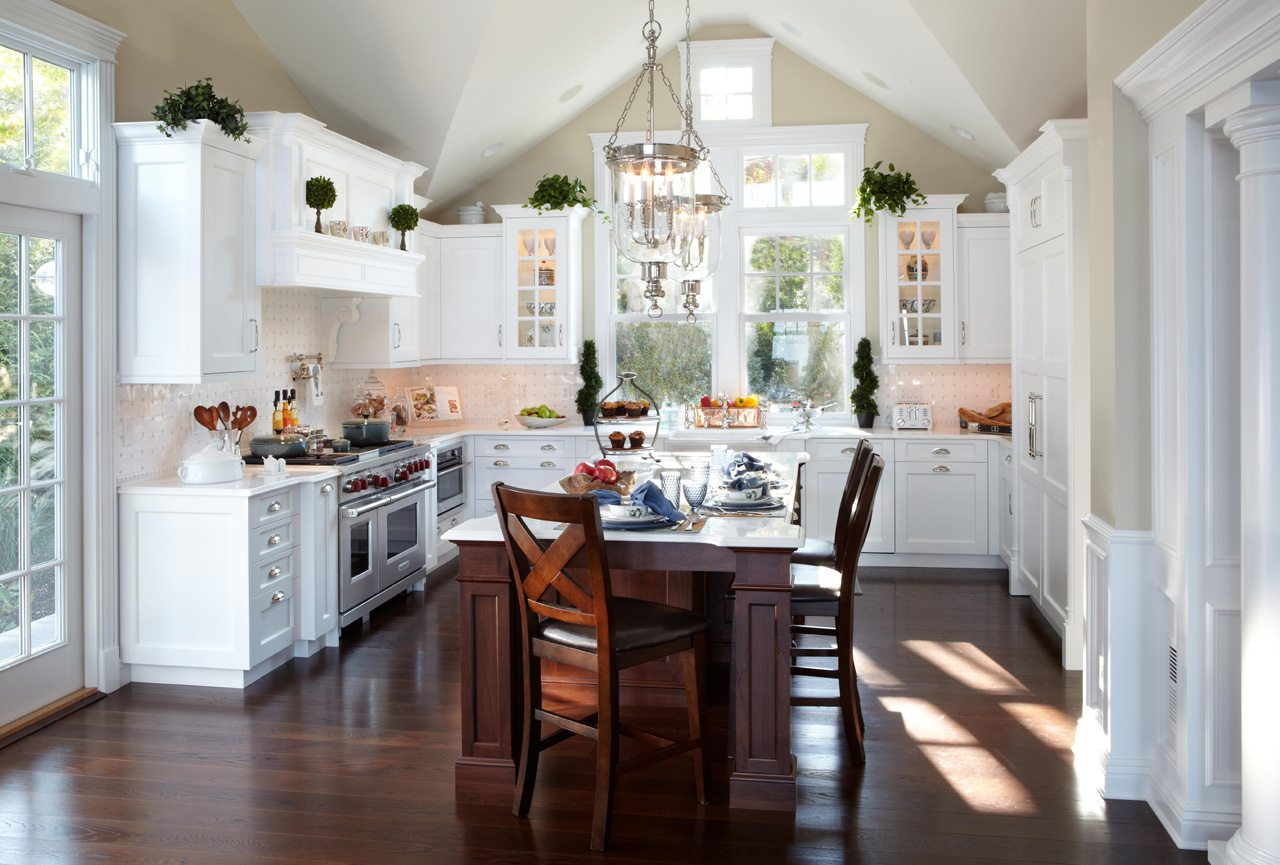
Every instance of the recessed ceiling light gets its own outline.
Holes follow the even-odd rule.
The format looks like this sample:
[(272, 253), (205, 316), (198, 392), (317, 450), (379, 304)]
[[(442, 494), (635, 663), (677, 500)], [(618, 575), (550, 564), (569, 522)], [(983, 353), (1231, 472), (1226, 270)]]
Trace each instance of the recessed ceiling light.
[(880, 77), (869, 71), (864, 71), (862, 73), (867, 80), (873, 84), (884, 89), (889, 89), (889, 85)]
[(782, 19), (779, 23), (782, 28), (792, 34), (798, 37), (802, 37), (803, 35), (799, 28), (790, 22)]
[(504, 144), (503, 142), (496, 142), (485, 148), (482, 152), (482, 157), (485, 158), (491, 157), (498, 153), (503, 148)]
[(958, 126), (953, 125), (951, 128), (956, 135), (964, 140), (971, 141), (975, 140), (975, 136), (968, 130)]
[(581, 92), (583, 88), (583, 84), (576, 84), (561, 94), (558, 101), (561, 103), (565, 103), (571, 100)]

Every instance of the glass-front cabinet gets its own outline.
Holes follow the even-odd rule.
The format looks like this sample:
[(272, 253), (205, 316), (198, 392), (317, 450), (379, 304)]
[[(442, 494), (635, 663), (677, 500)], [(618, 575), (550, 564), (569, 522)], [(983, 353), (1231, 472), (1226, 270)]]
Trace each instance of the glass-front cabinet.
[(883, 211), (877, 215), (880, 226), (881, 317), (883, 323), (881, 349), (885, 360), (923, 360), (954, 359), (957, 355), (957, 308), (955, 242), (956, 211), (964, 195), (930, 196), (926, 206), (909, 209), (900, 217)]
[(576, 362), (581, 338), (581, 223), (587, 212), (584, 208), (540, 215), (524, 206), (502, 206), (494, 208), (503, 216), (503, 288), (501, 298), (505, 358), (516, 359)]

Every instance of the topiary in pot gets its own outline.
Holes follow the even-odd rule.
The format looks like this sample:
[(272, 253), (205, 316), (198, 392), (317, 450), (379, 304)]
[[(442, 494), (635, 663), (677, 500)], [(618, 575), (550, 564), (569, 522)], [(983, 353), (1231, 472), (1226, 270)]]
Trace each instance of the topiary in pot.
[(580, 362), (580, 373), (584, 385), (578, 390), (575, 400), (577, 409), (582, 416), (584, 425), (590, 425), (594, 423), (603, 382), (598, 370), (597, 348), (594, 340), (584, 340), (582, 348), (582, 354)]
[(333, 207), (336, 202), (336, 189), (332, 180), (321, 175), (307, 179), (305, 187), (306, 203), (308, 207), (316, 210), (315, 233), (323, 233), (321, 225), (321, 211)]
[(393, 229), (401, 232), (400, 250), (407, 251), (406, 240), (406, 233), (414, 230), (419, 222), (419, 215), (417, 209), (409, 204), (400, 204), (393, 207), (389, 213), (390, 224)]
[(852, 369), (857, 383), (850, 396), (853, 411), (857, 417), (860, 429), (869, 429), (873, 426), (875, 418), (879, 413), (875, 395), (880, 383), (872, 365), (871, 345), (868, 338), (864, 337), (859, 340)]
[(883, 162), (879, 161), (873, 166), (864, 168), (861, 183), (856, 192), (856, 202), (850, 216), (860, 217), (867, 223), (871, 223), (876, 212), (885, 210), (902, 217), (909, 205), (921, 206), (927, 202), (927, 197), (921, 193), (910, 172), (898, 172), (890, 162), (886, 173), (879, 170)]
[(248, 130), (241, 103), (216, 96), (209, 78), (205, 77), (194, 84), (184, 86), (176, 91), (165, 91), (165, 98), (153, 108), (153, 118), (158, 121), (157, 128), (167, 137), (172, 137), (172, 130), (186, 130), (189, 121), (207, 119), (215, 123), (229, 139), (240, 140)]

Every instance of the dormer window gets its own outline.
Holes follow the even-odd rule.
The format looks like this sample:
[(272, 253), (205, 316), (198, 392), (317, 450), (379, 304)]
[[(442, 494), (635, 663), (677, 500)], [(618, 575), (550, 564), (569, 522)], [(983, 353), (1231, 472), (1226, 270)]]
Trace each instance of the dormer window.
[(698, 41), (692, 43), (692, 57), (687, 56), (685, 43), (680, 44), (682, 69), (690, 72), (696, 124), (700, 127), (733, 126), (771, 126), (771, 66), (772, 38), (734, 40)]

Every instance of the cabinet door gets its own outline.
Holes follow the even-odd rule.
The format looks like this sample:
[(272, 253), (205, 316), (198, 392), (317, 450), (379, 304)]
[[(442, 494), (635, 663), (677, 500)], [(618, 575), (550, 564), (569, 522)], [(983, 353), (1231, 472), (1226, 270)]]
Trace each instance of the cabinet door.
[(504, 264), (505, 274), (502, 300), (507, 337), (506, 356), (511, 359), (552, 359), (566, 356), (567, 284), (568, 280), (566, 231), (567, 219), (511, 219), (506, 222), (504, 234)]
[(391, 297), (389, 301), (389, 348), (388, 352), (390, 364), (397, 366), (417, 364), (419, 360), (418, 333), (418, 326), (420, 299), (405, 297)]
[(426, 259), (419, 268), (418, 335), (417, 342), (420, 361), (433, 361), (441, 358), (441, 292), (440, 288), (441, 270), (440, 254), (441, 240), (419, 232), (416, 238), (416, 251), (424, 255)]
[[(833, 540), (839, 503), (852, 460), (836, 461), (809, 462), (805, 468), (804, 516), (806, 536), (829, 541)], [(877, 493), (863, 553), (891, 553), (895, 552), (893, 462), (887, 462)]]
[(338, 571), (338, 542), (339, 534), (337, 500), (338, 477), (302, 483), (304, 517), (301, 552), (303, 564), (299, 585), (300, 611), (300, 639), (316, 640), (339, 626)]
[(260, 290), (256, 283), (253, 233), (255, 160), (215, 148), (202, 148), (201, 189), (201, 257), (202, 261), (201, 314), (202, 372), (207, 375), (255, 372), (260, 339)]
[(505, 326), (498, 304), (501, 282), (501, 237), (468, 237), (464, 238), (444, 238), (441, 242), (441, 300), (440, 315), (441, 355), (443, 360), (490, 358), (502, 358), (509, 339), (503, 331)]
[(1015, 547), (1014, 532), (1014, 492), (1012, 472), (1001, 469), (1000, 476), (1000, 492), (999, 499), (996, 504), (999, 516), (999, 522), (1000, 554), (1007, 564), (1012, 562)]
[(894, 469), (896, 500), (896, 553), (966, 554), (986, 555), (988, 551), (988, 514), (987, 465), (978, 463), (922, 463), (898, 462)]
[(1009, 362), (1012, 350), (1011, 293), (1011, 249), (1008, 226), (990, 226), (970, 227), (962, 225), (957, 229), (957, 293), (960, 319), (958, 355), (963, 359)]
[(948, 208), (912, 209), (900, 218), (885, 217), (881, 230), (882, 314), (886, 323), (882, 351), (886, 358), (904, 360), (953, 359), (957, 356), (956, 339), (954, 210)]

